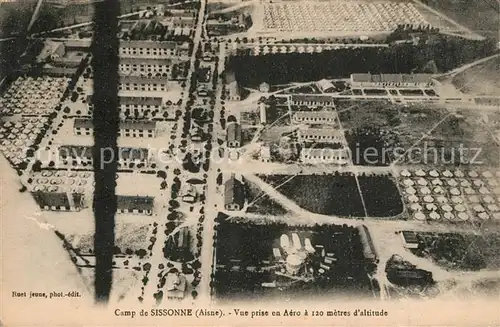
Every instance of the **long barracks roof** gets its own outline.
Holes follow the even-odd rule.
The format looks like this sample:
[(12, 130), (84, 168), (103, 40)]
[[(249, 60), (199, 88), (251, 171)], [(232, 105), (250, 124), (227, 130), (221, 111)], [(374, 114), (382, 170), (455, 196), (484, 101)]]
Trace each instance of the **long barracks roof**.
[(303, 129), (299, 129), (299, 134), (302, 136), (306, 136), (311, 135), (321, 137), (319, 136), (334, 137), (339, 137), (339, 138), (343, 137), (343, 133), (341, 131), (329, 128), (301, 128)]
[(154, 197), (144, 196), (129, 196), (117, 195), (117, 209), (140, 210), (153, 210), (154, 204)]
[[(86, 158), (91, 159), (93, 155), (92, 152), (94, 146), (69, 145), (63, 145), (59, 147), (59, 155), (62, 157), (67, 157), (65, 156), (80, 158)], [(139, 159), (143, 160), (147, 160), (150, 151), (146, 148), (138, 148), (118, 147), (119, 159), (130, 160), (135, 160)]]
[(174, 49), (178, 47), (179, 45), (175, 42), (167, 42), (169, 41), (163, 42), (152, 41), (140, 40), (133, 40), (131, 41), (120, 41), (120, 47), (123, 48), (132, 48), (163, 49)]
[(233, 177), (232, 177), (226, 181), (225, 184), (224, 194), (225, 204), (237, 203), (241, 208), (244, 204), (245, 200), (245, 193), (243, 184), (240, 181)]
[(120, 76), (120, 83), (123, 84), (140, 84), (138, 85), (147, 84), (157, 84), (159, 85), (164, 84), (168, 84), (168, 80), (167, 80), (163, 78), (153, 78), (155, 77), (148, 78), (137, 76)]
[[(120, 129), (126, 129), (149, 130), (154, 130), (156, 127), (156, 121), (132, 120), (126, 120), (120, 122)], [(91, 119), (85, 118), (75, 118), (74, 123), (74, 128), (84, 128), (93, 129), (93, 123)]]
[[(119, 104), (122, 105), (146, 105), (161, 106), (163, 103), (163, 98), (159, 97), (148, 97), (142, 96), (144, 97), (137, 96), (139, 97), (129, 96), (119, 96)], [(92, 94), (87, 95), (87, 101), (90, 105), (91, 104), (93, 103), (92, 98)]]
[(168, 66), (172, 65), (172, 60), (168, 59), (159, 59), (140, 57), (135, 57), (131, 58), (125, 57), (121, 57), (119, 62), (120, 64), (139, 65), (153, 65)]
[(328, 119), (332, 120), (336, 119), (337, 115), (338, 114), (334, 111), (299, 111), (294, 113), (295, 119), (301, 120), (306, 119), (315, 119), (324, 120)]
[(351, 79), (353, 82), (366, 83), (429, 83), (431, 80), (431, 74), (373, 74), (367, 73), (369, 74), (351, 74)]
[(236, 141), (241, 142), (241, 127), (238, 123), (232, 122), (227, 125), (227, 140), (230, 141)]

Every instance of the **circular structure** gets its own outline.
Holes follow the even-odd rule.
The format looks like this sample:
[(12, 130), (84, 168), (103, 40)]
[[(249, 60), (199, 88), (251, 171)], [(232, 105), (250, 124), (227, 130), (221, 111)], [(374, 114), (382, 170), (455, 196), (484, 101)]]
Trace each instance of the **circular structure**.
[(416, 192), (416, 191), (413, 187), (410, 187), (406, 188), (406, 193), (411, 194), (415, 194)]
[(444, 193), (444, 189), (442, 187), (438, 186), (434, 188), (433, 191), (436, 194), (442, 194)]
[(435, 185), (439, 186), (443, 185), (443, 181), (437, 178), (432, 180), (432, 184)]
[(478, 175), (476, 171), (472, 170), (473, 171), (469, 171), (468, 174), (469, 177), (476, 178), (478, 177)]
[(431, 203), (427, 204), (425, 205), (427, 206), (425, 206), (428, 211), (434, 211), (438, 209), (438, 208), (435, 204)]
[(418, 169), (415, 173), (416, 176), (422, 177), (426, 176), (425, 170), (424, 172), (422, 169)]
[(488, 210), (490, 210), (492, 212), (496, 212), (500, 211), (500, 207), (499, 209), (498, 205), (494, 204), (491, 204), (487, 206)]
[(441, 218), (439, 214), (434, 211), (430, 213), (429, 216), (432, 220), (439, 220)]
[(475, 191), (471, 188), (468, 187), (464, 189), (464, 193), (468, 195), (472, 195), (475, 194)]
[(474, 206), (473, 209), (476, 212), (484, 212), (485, 210), (485, 208), (481, 205), (478, 204)]
[(422, 186), (426, 186), (428, 184), (427, 180), (423, 179), (425, 178), (420, 178), (417, 182), (418, 184)]
[(423, 199), (424, 201), (430, 203), (434, 201), (433, 197), (428, 195), (426, 195)]
[(477, 215), (479, 219), (480, 218), (482, 220), (489, 220), (491, 218), (489, 214), (485, 212), (482, 212)]
[(292, 254), (291, 254), (287, 257), (286, 262), (286, 268), (287, 272), (293, 275), (297, 274), (299, 271), (303, 263), (303, 259), (301, 259), (298, 255)]
[(471, 186), (471, 184), (468, 180), (464, 179), (461, 179), (460, 181), (460, 185), (463, 187), (467, 187)]
[(455, 216), (450, 212), (445, 212), (443, 215), (444, 218), (450, 221), (454, 220), (455, 218)]
[(420, 221), (424, 221), (426, 217), (423, 213), (419, 212), (416, 212), (414, 215), (414, 217), (415, 219)]
[(480, 201), (479, 197), (474, 195), (468, 197), (468, 201), (472, 203), (479, 203)]
[(408, 170), (404, 169), (406, 170), (402, 170), (400, 173), (401, 176), (406, 177), (410, 177), (411, 175), (411, 174)]
[(404, 185), (407, 186), (413, 186), (415, 183), (410, 179), (405, 179), (403, 182)]
[(493, 179), (488, 179), (488, 184), (491, 186), (497, 186), (499, 185), (497, 181)]
[(424, 187), (420, 188), (420, 193), (426, 195), (430, 194), (431, 192), (431, 190), (427, 187)]
[(484, 195), (486, 194), (490, 194), (490, 192), (487, 188), (483, 187), (482, 186), (479, 190), (480, 193)]
[(435, 170), (431, 170), (429, 173), (430, 176), (433, 177), (438, 177), (439, 175), (439, 173)]
[(461, 194), (462, 193), (458, 190), (460, 189), (455, 188), (451, 188), (453, 189), (450, 189), (450, 194), (457, 196)]
[(458, 204), (456, 205), (455, 205), (454, 209), (456, 210), (454, 211), (461, 212), (465, 212), (466, 210), (465, 206), (461, 205), (462, 204)]
[(66, 172), (67, 171), (57, 171), (55, 174), (56, 177), (63, 177), (67, 175)]
[(484, 171), (482, 174), (483, 177), (489, 178), (493, 177), (493, 174), (489, 171)]
[(484, 185), (484, 182), (481, 180), (478, 179), (474, 180), (473, 184), (476, 186), (480, 187)]
[(457, 196), (453, 196), (452, 198), (451, 196), (451, 201), (454, 203), (458, 204), (462, 204), (463, 203), (463, 199), (462, 198)]
[(460, 170), (459, 171), (458, 169), (454, 171), (454, 175), (457, 177), (464, 177), (464, 173)]
[(419, 200), (419, 198), (418, 197), (414, 195), (410, 195), (408, 198), (409, 201), (412, 202), (418, 202)]
[(442, 206), (441, 209), (446, 212), (450, 212), (454, 209), (452, 207), (446, 204)]
[(459, 212), (461, 213), (458, 213), (457, 217), (462, 221), (466, 221), (469, 220), (469, 216), (468, 214), (464, 212)]
[(422, 210), (422, 206), (420, 204), (416, 203), (413, 204), (409, 207), (414, 211), (420, 211)]
[(454, 187), (458, 185), (458, 182), (454, 179), (449, 179), (447, 182), (448, 185)]
[(494, 198), (488, 195), (483, 197), (483, 202), (486, 203), (490, 203), (490, 204), (495, 202)]
[(442, 174), (442, 176), (449, 178), (453, 177), (453, 173), (451, 171), (447, 170), (445, 170)]

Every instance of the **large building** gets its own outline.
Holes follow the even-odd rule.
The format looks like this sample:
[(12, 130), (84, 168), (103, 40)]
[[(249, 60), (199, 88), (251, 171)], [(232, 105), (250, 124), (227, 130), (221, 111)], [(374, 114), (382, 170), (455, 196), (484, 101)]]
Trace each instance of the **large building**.
[(332, 164), (345, 165), (348, 163), (349, 157), (348, 151), (344, 148), (339, 149), (325, 148), (305, 148), (301, 150), (301, 162), (309, 164), (319, 164), (317, 165), (326, 164)]
[(237, 122), (232, 122), (227, 125), (227, 131), (226, 138), (227, 146), (230, 148), (237, 148), (241, 146), (242, 137), (241, 134), (241, 127)]
[[(163, 110), (178, 106), (180, 102), (173, 102), (169, 100), (165, 101), (162, 97), (156, 96), (131, 96), (119, 95), (119, 109), (123, 112), (127, 112), (133, 113), (137, 111), (141, 116), (146, 110), (150, 112), (155, 111), (159, 112)], [(87, 105), (89, 110), (93, 110), (94, 106), (92, 100), (92, 95), (87, 96)]]
[(122, 57), (145, 58), (160, 59), (171, 57), (184, 55), (185, 56), (189, 55), (189, 44), (186, 42), (179, 44), (175, 42), (166, 41), (162, 42), (142, 40), (134, 40), (130, 41), (120, 41), (119, 55)]
[(171, 75), (173, 63), (170, 59), (137, 58), (121, 57), (119, 63), (119, 73), (122, 75), (136, 76), (153, 77), (161, 77), (169, 78)]
[[(156, 121), (132, 120), (128, 120), (124, 121), (121, 121), (119, 125), (119, 137), (147, 137), (151, 138), (156, 136)], [(75, 135), (91, 135), (93, 130), (93, 123), (91, 119), (85, 118), (75, 118), (73, 128)]]
[(338, 123), (337, 118), (337, 113), (334, 111), (299, 111), (294, 113), (292, 117), (292, 121), (297, 124), (307, 124), (311, 125), (320, 124), (329, 125), (333, 125)]
[(119, 89), (121, 91), (152, 91), (156, 92), (160, 91), (163, 92), (168, 91), (168, 82), (164, 79), (156, 78), (158, 79), (152, 78), (145, 78), (137, 76), (120, 76)]
[(225, 76), (225, 80), (227, 89), (227, 93), (229, 100), (233, 101), (237, 101), (241, 100), (241, 97), (240, 88), (236, 79), (234, 72), (228, 71), (230, 72), (226, 72)]
[(333, 143), (342, 143), (344, 138), (344, 137), (341, 131), (329, 128), (310, 128), (302, 129), (302, 128), (298, 130), (297, 134), (299, 141), (306, 142), (310, 142)]
[(350, 80), (352, 88), (359, 87), (403, 87), (424, 88), (433, 86), (433, 82), (432, 75), (428, 74), (369, 74), (351, 74)]
[(235, 211), (241, 210), (243, 208), (245, 201), (245, 192), (243, 183), (235, 178), (233, 174), (225, 183), (224, 196), (225, 201), (224, 205), (226, 210)]
[(61, 211), (78, 211), (83, 208), (84, 205), (83, 194), (67, 192), (64, 192), (64, 190), (58, 190), (56, 186), (52, 186), (46, 187), (43, 185), (35, 185), (31, 193), (36, 202), (42, 210)]
[(293, 94), (291, 97), (291, 105), (302, 106), (314, 107), (325, 106), (333, 106), (334, 104), (333, 98), (331, 96), (316, 94)]
[(152, 215), (154, 207), (154, 198), (147, 196), (129, 196), (117, 195), (117, 213), (142, 214), (148, 215)]
[[(76, 165), (83, 164), (91, 165), (93, 161), (93, 146), (66, 145), (59, 147), (59, 157), (68, 164)], [(117, 157), (119, 166), (127, 166), (131, 164), (137, 165), (138, 164), (142, 164), (147, 165), (150, 158), (150, 154), (147, 148), (135, 148), (119, 147)]]

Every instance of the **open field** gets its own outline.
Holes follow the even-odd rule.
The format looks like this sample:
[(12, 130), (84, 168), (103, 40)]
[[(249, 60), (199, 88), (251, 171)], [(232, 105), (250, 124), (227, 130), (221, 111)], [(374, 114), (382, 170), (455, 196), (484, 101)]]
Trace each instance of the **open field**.
[(498, 40), (499, 36), (499, 32), (498, 28), (500, 23), (499, 16), (499, 3), (495, 0), (485, 0), (473, 2), (473, 3), (467, 0), (423, 0), (422, 2), (441, 12), (457, 22), (481, 35), (494, 38)]
[(498, 77), (500, 74), (500, 58), (496, 58), (468, 69), (460, 73), (453, 78), (452, 82), (457, 88), (457, 89), (463, 93), (470, 93), (480, 95), (496, 95), (500, 94), (500, 80)]

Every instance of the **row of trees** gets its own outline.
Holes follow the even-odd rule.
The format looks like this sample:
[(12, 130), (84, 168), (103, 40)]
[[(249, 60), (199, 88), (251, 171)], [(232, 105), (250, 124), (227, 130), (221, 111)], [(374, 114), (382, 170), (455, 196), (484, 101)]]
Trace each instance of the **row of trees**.
[(321, 53), (306, 54), (294, 53), (251, 56), (249, 50), (243, 51), (237, 56), (231, 57), (228, 63), (228, 69), (235, 71), (236, 77), (240, 84), (256, 88), (263, 80), (271, 84), (286, 84), (292, 82), (301, 82), (326, 78), (346, 78), (352, 73), (404, 73), (421, 72), (432, 60), (439, 71), (448, 71), (462, 65), (480, 58), (490, 55), (496, 51), (496, 46), (493, 40), (478, 41), (444, 36), (437, 36), (428, 42), (417, 45), (407, 44), (393, 45), (387, 48), (354, 48), (325, 51)]

